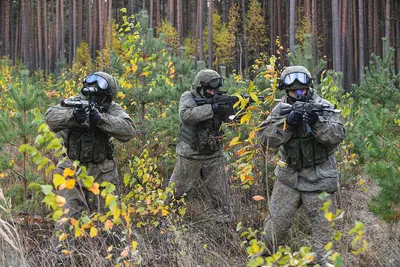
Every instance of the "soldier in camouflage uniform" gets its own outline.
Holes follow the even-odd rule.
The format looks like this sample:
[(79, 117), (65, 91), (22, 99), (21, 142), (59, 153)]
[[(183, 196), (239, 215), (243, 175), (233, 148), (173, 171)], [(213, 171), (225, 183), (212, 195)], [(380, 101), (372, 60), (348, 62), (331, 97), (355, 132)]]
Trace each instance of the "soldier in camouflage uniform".
[[(286, 95), (281, 99), (281, 103), (274, 108), (267, 120), (262, 123), (262, 130), (260, 136), (263, 145), (273, 148), (279, 148), (280, 161), (275, 170), (276, 181), (272, 193), (269, 212), (264, 223), (264, 229), (266, 233), (265, 242), (270, 254), (276, 252), (277, 246), (282, 244), (289, 229), (296, 211), (300, 206), (304, 207), (311, 221), (317, 257), (317, 262), (322, 263), (324, 254), (324, 246), (330, 239), (330, 229), (328, 221), (324, 217), (324, 212), (319, 210), (324, 203), (318, 198), (322, 191), (330, 194), (327, 200), (332, 200), (331, 212), (335, 212), (336, 208), (334, 197), (334, 192), (338, 190), (338, 174), (334, 152), (336, 148), (344, 139), (346, 132), (336, 113), (323, 111), (321, 115), (310, 109), (304, 114), (294, 111), (287, 115), (281, 115), (286, 103), (292, 104), (298, 101), (307, 102), (312, 100), (318, 103), (324, 103), (331, 105), (328, 101), (318, 96), (312, 88), (312, 80), (310, 72), (302, 66), (292, 66), (287, 68), (282, 72), (279, 83), (279, 90), (286, 90)], [(287, 129), (284, 129), (285, 120), (287, 124)]]
[(193, 98), (212, 98), (219, 93), (219, 89), (223, 84), (223, 78), (214, 70), (206, 69), (200, 71), (196, 76), (190, 90), (183, 93), (180, 98), (179, 107), (180, 126), (179, 141), (176, 150), (178, 157), (173, 173), (169, 182), (169, 187), (174, 183), (175, 197), (179, 198), (186, 194), (191, 197), (195, 191), (199, 188), (205, 189), (206, 199), (206, 209), (205, 214), (209, 215), (208, 219), (217, 222), (228, 222), (232, 220), (232, 216), (229, 198), (229, 189), (228, 178), (225, 171), (225, 165), (223, 157), (222, 133), (220, 128), (223, 122), (227, 121), (226, 115), (230, 107), (217, 104), (206, 104), (198, 106)]
[[(57, 173), (63, 174), (64, 169), (68, 168), (73, 169), (73, 161), (78, 160), (81, 164), (87, 168), (87, 175), (92, 175), (99, 184), (105, 181), (113, 183), (117, 182), (118, 175), (116, 163), (114, 159), (114, 152), (113, 137), (122, 142), (127, 142), (133, 137), (135, 130), (132, 120), (121, 106), (111, 100), (116, 95), (118, 88), (115, 78), (104, 72), (96, 72), (87, 76), (83, 81), (83, 87), (82, 92), (85, 90), (91, 90), (90, 96), (85, 96), (81, 95), (68, 99), (73, 101), (86, 100), (91, 97), (96, 106), (89, 108), (77, 108), (63, 107), (59, 104), (48, 109), (45, 116), (45, 120), (52, 131), (56, 132), (58, 136), (62, 138), (67, 151), (68, 159), (58, 164)], [(65, 209), (69, 209), (67, 216), (76, 218), (80, 216), (81, 212), (85, 210), (89, 212), (100, 211), (104, 209), (102, 198), (97, 196), (80, 186), (77, 186), (71, 190), (63, 189), (58, 193), (66, 199)], [(58, 224), (55, 231), (65, 228)]]

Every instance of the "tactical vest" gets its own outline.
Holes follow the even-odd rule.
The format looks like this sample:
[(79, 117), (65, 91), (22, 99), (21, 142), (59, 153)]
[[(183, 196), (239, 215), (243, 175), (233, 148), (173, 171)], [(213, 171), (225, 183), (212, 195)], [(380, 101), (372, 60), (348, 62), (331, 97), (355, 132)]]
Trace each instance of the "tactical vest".
[(287, 155), (286, 163), (287, 161), (288, 166), (298, 171), (305, 168), (311, 167), (324, 162), (328, 160), (328, 157), (334, 153), (335, 148), (330, 148), (320, 143), (312, 136), (292, 138), (285, 144), (283, 146), (284, 151), (280, 151)]
[(179, 139), (184, 142), (190, 145), (192, 149), (197, 151), (201, 154), (207, 155), (211, 155), (222, 148), (222, 136), (223, 132), (219, 130), (222, 123), (222, 119), (215, 116), (213, 118), (202, 122), (194, 126), (190, 125), (185, 125), (181, 124), (180, 128)]
[(88, 128), (79, 128), (71, 129), (68, 134), (66, 144), (67, 152), (70, 159), (74, 160), (78, 160), (82, 163), (86, 163), (91, 162), (98, 163), (103, 161), (106, 159), (112, 159), (114, 152), (114, 145), (111, 138), (106, 134), (96, 128), (86, 127)]

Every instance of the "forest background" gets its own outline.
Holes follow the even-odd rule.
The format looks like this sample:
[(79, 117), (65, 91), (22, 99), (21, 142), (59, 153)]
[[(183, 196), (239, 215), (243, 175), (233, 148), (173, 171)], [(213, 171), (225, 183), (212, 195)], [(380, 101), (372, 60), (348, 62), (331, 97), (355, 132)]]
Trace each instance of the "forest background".
[[(277, 164), (275, 150), (261, 147), (257, 139), (258, 126), (267, 116), (280, 92), (276, 90), (277, 79), (284, 66), (300, 64), (309, 68), (313, 75), (317, 92), (343, 111), (348, 135), (337, 153), (341, 187), (337, 195), (340, 212), (333, 214), (328, 213), (329, 202), (322, 208), (335, 230), (331, 242), (326, 245), (329, 261), (336, 266), (398, 266), (400, 261), (398, 228), (400, 193), (400, 158), (399, 65), (400, 10), (398, 1), (335, 0), (331, 1), (302, 0), (280, 1), (270, 0), (230, 1), (183, 0), (125, 1), (20, 0), (0, 2), (0, 56), (0, 90), (1, 94), (0, 133), (0, 208), (1, 263), (8, 266), (53, 265), (81, 266), (89, 264), (103, 266), (166, 266), (258, 266), (270, 264), (301, 266), (313, 261), (312, 240), (306, 214), (299, 213), (289, 235), (288, 246), (269, 258), (259, 256), (264, 247), (260, 240), (263, 219), (268, 210), (268, 197), (274, 181), (273, 168)], [(249, 98), (241, 99), (237, 107), (239, 119), (225, 127), (225, 158), (230, 176), (236, 218), (235, 225), (205, 227), (183, 219), (189, 216), (196, 222), (202, 219), (201, 211), (181, 203), (166, 204), (165, 199), (169, 189), (165, 187), (175, 163), (175, 146), (179, 122), (177, 108), (180, 94), (189, 88), (196, 71), (205, 67), (216, 69), (226, 78), (225, 88), (230, 94), (250, 96), (256, 102), (248, 104)], [(48, 106), (79, 92), (81, 79), (95, 69), (112, 73), (118, 80), (121, 87), (116, 99), (135, 120), (138, 134), (131, 143), (117, 144), (117, 156), (122, 181), (117, 185), (95, 183), (79, 165), (65, 176), (74, 176), (74, 180), (52, 174), (63, 153), (61, 142), (43, 123), (42, 117)], [(52, 250), (49, 241), (54, 221), (62, 215), (63, 200), (55, 190), (61, 186), (70, 187), (71, 180), (81, 181), (89, 190), (105, 198), (108, 212), (104, 214), (88, 214), (73, 222), (72, 233), (59, 236), (62, 240), (72, 236), (80, 246), (64, 249), (62, 260)], [(262, 95), (263, 101), (255, 100)]]

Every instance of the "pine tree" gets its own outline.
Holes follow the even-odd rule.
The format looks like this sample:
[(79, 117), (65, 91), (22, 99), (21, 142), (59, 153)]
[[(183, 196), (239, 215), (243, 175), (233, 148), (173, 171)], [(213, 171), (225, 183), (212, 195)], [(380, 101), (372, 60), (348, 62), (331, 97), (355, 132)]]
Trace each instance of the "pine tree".
[(393, 61), (394, 49), (390, 49), (389, 54), (384, 51), (382, 59), (376, 55), (372, 55), (369, 66), (366, 70), (362, 84), (355, 89), (358, 101), (358, 110), (354, 118), (354, 125), (350, 132), (350, 136), (359, 152), (360, 157), (365, 164), (367, 173), (380, 187), (379, 194), (373, 198), (369, 204), (370, 210), (388, 222), (398, 222), (400, 218), (400, 107), (399, 103), (400, 99), (400, 93), (395, 85), (399, 82), (400, 74), (395, 72), (394, 59)]

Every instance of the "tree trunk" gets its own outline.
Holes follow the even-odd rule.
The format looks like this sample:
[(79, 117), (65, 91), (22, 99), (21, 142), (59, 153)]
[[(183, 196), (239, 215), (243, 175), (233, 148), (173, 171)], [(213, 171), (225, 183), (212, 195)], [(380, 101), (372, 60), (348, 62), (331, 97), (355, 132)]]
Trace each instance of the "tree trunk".
[(358, 41), (357, 16), (357, 12), (356, 1), (353, 1), (352, 6), (353, 16), (353, 30), (354, 50), (353, 48), (355, 71), (355, 80), (358, 81), (359, 81), (359, 71), (358, 65), (359, 67), (358, 52)]
[(374, 52), (377, 54), (379, 54), (378, 48), (379, 48), (380, 37), (379, 30), (379, 26), (378, 9), (378, 1), (376, 0), (374, 0), (374, 7), (373, 5), (374, 13), (374, 24)]
[[(353, 21), (351, 17), (353, 12), (352, 7), (353, 9), (352, 3), (349, 3), (347, 13), (348, 11), (348, 23), (347, 28), (346, 43), (345, 50), (342, 52), (348, 54), (344, 57), (348, 60), (347, 61), (345, 65), (348, 68), (344, 70), (348, 78), (348, 83), (356, 83), (356, 81), (354, 75), (354, 69), (355, 71), (354, 64), (353, 43)], [(344, 87), (345, 91), (350, 91), (350, 87)]]
[(340, 42), (339, 35), (340, 37), (339, 20), (339, 0), (333, 0), (332, 3), (332, 24), (333, 54), (333, 70), (336, 71), (340, 71), (341, 66), (340, 59)]
[(368, 11), (368, 33), (367, 37), (368, 43), (368, 53), (370, 54), (376, 52), (374, 51), (373, 50), (373, 1), (371, 0), (369, 0), (369, 4), (367, 5)]
[(60, 0), (60, 23), (61, 41), (61, 51), (60, 56), (62, 61), (66, 60), (65, 59), (65, 33), (64, 35), (65, 30), (65, 26), (64, 9), (64, 1), (62, 0)]
[(202, 13), (203, 15), (202, 9), (203, 5), (202, 0), (198, 0), (199, 2), (199, 10), (200, 8), (199, 15), (199, 39), (200, 37), (199, 44), (199, 60), (202, 61), (204, 60), (204, 51), (203, 34), (203, 22)]
[(170, 4), (169, 9), (170, 19), (170, 23), (173, 27), (174, 25), (174, 0), (169, 0)]
[(153, 21), (154, 11), (153, 4), (153, 0), (149, 0), (150, 2), (150, 7), (149, 16), (149, 20), (150, 24), (149, 25), (150, 28), (153, 28)]
[(178, 39), (178, 46), (180, 46), (182, 45), (183, 35), (183, 23), (182, 4), (182, 0), (176, 0), (177, 2), (177, 11), (176, 9), (177, 17), (177, 21)]
[(390, 0), (386, 0), (386, 5), (385, 10), (386, 8), (385, 17), (385, 36), (386, 40), (385, 51), (386, 57), (389, 53), (390, 41)]
[(346, 89), (347, 83), (347, 75), (346, 71), (344, 71), (346, 57), (345, 48), (347, 37), (347, 15), (348, 5), (347, 0), (342, 0), (342, 14), (341, 33), (341, 65), (340, 70), (344, 72), (343, 80), (343, 84)]
[[(271, 43), (270, 50), (272, 55), (275, 54), (275, 42), (276, 38), (275, 33), (275, 20), (274, 16), (275, 12), (274, 7), (274, 0), (270, 0), (270, 9), (269, 7), (270, 13), (270, 26), (269, 24), (270, 30), (270, 39)], [(279, 21), (278, 23), (280, 23)]]
[(158, 35), (158, 31), (161, 25), (161, 13), (160, 4), (160, 0), (156, 0), (156, 25), (157, 31), (156, 31)]
[(200, 6), (200, 0), (197, 0), (196, 17), (195, 35), (194, 44), (194, 56), (196, 59), (197, 61), (198, 51), (198, 47), (199, 29), (199, 25), (200, 11), (201, 13)]
[(363, 79), (364, 69), (364, 30), (363, 17), (364, 19), (363, 10), (363, 0), (359, 0), (358, 4), (359, 4), (358, 8), (359, 14), (359, 62), (360, 60), (359, 67), (359, 71), (360, 83), (361, 83)]
[(289, 35), (289, 40), (290, 53), (291, 57), (293, 57), (295, 52), (295, 16), (296, 16), (295, 12), (296, 4), (296, 0), (290, 0), (290, 11), (289, 18), (290, 16)]
[(208, 68), (211, 69), (212, 69), (213, 65), (213, 1), (211, 0), (209, 0), (208, 4), (209, 6), (209, 11), (208, 34)]
[(38, 37), (37, 35), (38, 43), (38, 53), (37, 51), (38, 57), (38, 62), (37, 60), (38, 67), (39, 69), (43, 69), (43, 58), (42, 51), (43, 53), (42, 38), (42, 23), (41, 4), (41, 0), (37, 0), (37, 31)]
[(312, 0), (312, 42), (313, 66), (314, 70), (317, 65), (318, 59), (318, 46), (317, 42), (318, 36), (318, 31), (317, 24), (318, 26), (317, 7), (317, 0)]
[[(246, 4), (245, 6), (246, 1), (244, 0), (241, 1), (242, 9), (242, 15), (243, 33), (243, 43), (244, 61), (244, 77), (248, 78), (247, 77), (248, 67), (248, 38), (247, 34), (246, 9)], [(241, 68), (242, 70), (242, 65)]]

